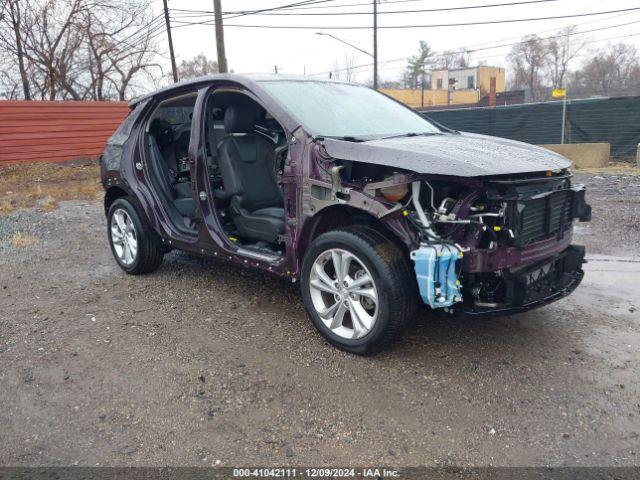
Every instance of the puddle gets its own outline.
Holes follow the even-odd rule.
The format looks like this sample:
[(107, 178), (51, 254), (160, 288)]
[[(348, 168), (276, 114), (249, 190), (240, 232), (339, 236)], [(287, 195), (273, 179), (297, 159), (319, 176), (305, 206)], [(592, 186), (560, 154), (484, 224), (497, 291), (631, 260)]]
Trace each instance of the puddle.
[(640, 290), (638, 286), (640, 282), (640, 260), (630, 258), (601, 255), (588, 255), (588, 263), (584, 265), (585, 277), (582, 284), (574, 294), (580, 306), (599, 311), (605, 314), (630, 320), (636, 324), (640, 323)]

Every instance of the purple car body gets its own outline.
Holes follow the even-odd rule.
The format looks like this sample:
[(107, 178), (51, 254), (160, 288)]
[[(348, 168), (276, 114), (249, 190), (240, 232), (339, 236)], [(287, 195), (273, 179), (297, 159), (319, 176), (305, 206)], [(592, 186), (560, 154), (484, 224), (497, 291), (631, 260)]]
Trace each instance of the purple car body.
[[(508, 140), (452, 131), (419, 118), (426, 131), (390, 131), (391, 135), (328, 135), (317, 131), (320, 122), (340, 124), (351, 98), (360, 96), (368, 102), (380, 102), (379, 115), (397, 115), (398, 123), (415, 121), (407, 115), (419, 115), (383, 95), (361, 87), (338, 82), (224, 74), (181, 83), (131, 102), (131, 113), (109, 141), (101, 160), (106, 214), (118, 199), (128, 198), (165, 252), (174, 248), (216, 258), (301, 281), (306, 307), (313, 311), (312, 304), (334, 308), (343, 299), (352, 327), (327, 328), (338, 321), (322, 322), (320, 308), (309, 314), (320, 331), (337, 347), (363, 354), (384, 343), (380, 338), (364, 341), (376, 334), (374, 327), (358, 329), (356, 308), (380, 323), (392, 306), (383, 304), (381, 284), (369, 286), (377, 291), (375, 300), (346, 295), (348, 290), (326, 290), (339, 302), (333, 305), (311, 287), (319, 267), (318, 260), (305, 270), (305, 261), (320, 236), (337, 231), (367, 229), (378, 233), (356, 233), (362, 242), (387, 242), (404, 257), (403, 287), (412, 303), (430, 304), (426, 296), (443, 303), (435, 311), (471, 315), (490, 315), (527, 310), (564, 297), (581, 282), (584, 247), (571, 245), (573, 219), (590, 220), (590, 208), (585, 202), (584, 187), (571, 184), (570, 161), (543, 148)], [(230, 184), (222, 159), (225, 144), (247, 135), (262, 136), (273, 141), (274, 177), (280, 190), (284, 224), (275, 240), (266, 241), (237, 234), (243, 215), (223, 190)], [(193, 209), (183, 223), (154, 179), (149, 139), (157, 112), (183, 111), (188, 102), (190, 117), (173, 125), (174, 148), (180, 131), (184, 146), (182, 181), (183, 199)], [(228, 125), (231, 110), (260, 110), (252, 132), (215, 134)], [(453, 277), (443, 281), (460, 286), (455, 296), (443, 291), (437, 253), (444, 246), (455, 251)], [(376, 275), (374, 262), (354, 246), (360, 269), (351, 276), (345, 272), (345, 286), (357, 276)], [(436, 251), (429, 264), (418, 265), (414, 252)], [(402, 316), (410, 315), (410, 307), (401, 307)], [(348, 242), (336, 251), (349, 253)], [(337, 264), (329, 270), (338, 279)], [(354, 112), (354, 118), (361, 118), (364, 112)], [(340, 103), (331, 96), (335, 90)], [(314, 107), (323, 113), (310, 113)]]

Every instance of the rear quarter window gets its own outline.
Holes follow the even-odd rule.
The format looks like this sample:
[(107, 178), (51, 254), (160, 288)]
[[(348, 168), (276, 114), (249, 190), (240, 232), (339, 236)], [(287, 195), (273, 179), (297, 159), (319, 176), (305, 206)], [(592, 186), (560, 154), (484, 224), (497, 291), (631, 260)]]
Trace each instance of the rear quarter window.
[(107, 170), (118, 170), (119, 168), (124, 145), (131, 135), (134, 124), (149, 101), (148, 99), (137, 104), (130, 112), (107, 142), (101, 160), (103, 167)]

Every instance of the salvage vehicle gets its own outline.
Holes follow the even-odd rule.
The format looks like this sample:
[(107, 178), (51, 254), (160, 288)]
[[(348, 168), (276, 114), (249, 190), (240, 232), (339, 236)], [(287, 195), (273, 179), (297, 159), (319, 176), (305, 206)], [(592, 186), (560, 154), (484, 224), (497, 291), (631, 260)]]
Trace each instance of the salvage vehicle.
[(590, 221), (591, 209), (585, 200), (585, 186), (573, 184), (569, 160), (546, 149), (514, 141), (449, 130), (385, 95), (367, 87), (331, 80), (221, 74), (180, 83), (132, 101), (129, 115), (108, 142), (101, 159), (109, 242), (116, 262), (129, 275), (156, 271), (168, 251), (179, 249), (271, 273), (300, 283), (302, 299), (314, 326), (331, 344), (353, 353), (367, 354), (388, 345), (413, 319), (419, 307), (444, 315), (484, 316), (522, 312), (556, 301), (572, 292), (583, 279), (584, 246), (572, 245), (573, 220)]

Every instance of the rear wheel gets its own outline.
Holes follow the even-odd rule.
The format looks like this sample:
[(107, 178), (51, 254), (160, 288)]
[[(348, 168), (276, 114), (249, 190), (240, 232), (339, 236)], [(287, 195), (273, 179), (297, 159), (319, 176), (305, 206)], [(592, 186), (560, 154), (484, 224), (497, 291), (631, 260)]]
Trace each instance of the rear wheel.
[(353, 227), (342, 230), (331, 231), (320, 236), (311, 244), (304, 258), (301, 279), (302, 296), (306, 308), (315, 326), (328, 341), (339, 348), (358, 354), (372, 353), (389, 344), (399, 335), (407, 322), (413, 317), (415, 302), (414, 284), (406, 258), (400, 249), (375, 230), (364, 227)]
[(164, 252), (160, 241), (156, 232), (152, 230), (139, 214), (133, 204), (127, 198), (119, 198), (110, 206), (107, 217), (108, 225), (108, 237), (112, 253), (118, 264), (124, 271), (130, 274), (140, 274), (152, 272), (158, 268), (163, 260)]

